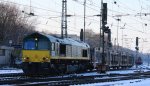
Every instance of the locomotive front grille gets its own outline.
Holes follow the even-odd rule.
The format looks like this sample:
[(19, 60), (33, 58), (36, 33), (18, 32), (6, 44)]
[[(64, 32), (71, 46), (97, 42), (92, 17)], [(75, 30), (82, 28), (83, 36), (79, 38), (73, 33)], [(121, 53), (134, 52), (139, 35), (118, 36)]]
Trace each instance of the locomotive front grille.
[[(23, 50), (22, 53), (22, 58), (23, 62), (50, 62), (50, 52), (47, 50)], [(28, 59), (27, 60), (27, 58), (28, 58)]]

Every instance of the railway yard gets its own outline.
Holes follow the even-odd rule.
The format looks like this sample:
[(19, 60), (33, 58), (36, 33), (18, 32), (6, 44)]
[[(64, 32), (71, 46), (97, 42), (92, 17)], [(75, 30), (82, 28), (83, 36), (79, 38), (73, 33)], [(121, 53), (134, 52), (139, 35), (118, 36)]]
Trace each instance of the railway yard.
[(150, 15), (150, 5), (146, 3), (150, 3), (150, 0), (133, 0), (134, 2), (130, 0), (123, 0), (125, 1), (117, 0), (43, 0), (42, 2), (39, 0), (0, 0), (0, 18), (1, 16), (0, 25), (0, 86), (149, 86), (150, 80), (150, 39), (150, 35), (148, 29), (150, 25), (149, 24), (148, 16)]
[[(141, 70), (133, 69), (122, 70), (118, 70), (108, 71), (108, 72), (104, 74), (100, 74), (95, 71), (90, 71), (85, 73), (73, 74), (61, 75), (57, 76), (47, 75), (42, 75), (36, 76), (26, 75), (19, 69), (15, 70), (11, 69), (11, 70), (8, 69), (4, 71), (5, 70), (1, 70), (1, 72), (0, 77), (1, 77), (0, 81), (0, 85), (12, 85), (27, 86), (57, 86), (80, 85), (95, 83), (101, 83), (112, 82), (126, 80), (144, 79), (150, 78), (150, 69), (146, 68), (141, 68)], [(2, 72), (3, 71), (5, 72)]]

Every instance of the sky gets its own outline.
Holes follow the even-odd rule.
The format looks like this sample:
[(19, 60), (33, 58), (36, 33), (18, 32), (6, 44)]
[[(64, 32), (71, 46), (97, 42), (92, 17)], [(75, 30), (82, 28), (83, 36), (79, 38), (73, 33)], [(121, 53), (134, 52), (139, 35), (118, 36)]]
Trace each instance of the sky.
[[(118, 30), (118, 39), (119, 45), (130, 49), (135, 50), (135, 38), (139, 36), (139, 51), (142, 52), (147, 53), (145, 52), (150, 52), (150, 4), (150, 0), (103, 0), (103, 2), (108, 4), (108, 22), (107, 26), (109, 26), (112, 32), (112, 43), (114, 43), (114, 39), (117, 38), (117, 28)], [(33, 17), (37, 19), (35, 23), (36, 29), (40, 31), (47, 31), (45, 32), (60, 34), (61, 28), (61, 16), (62, 4), (62, 0), (0, 0), (2, 2), (6, 2), (16, 4), (20, 9), (25, 11), (27, 13), (33, 12), (36, 16)], [(83, 4), (84, 0), (67, 0), (67, 14), (69, 15), (73, 15), (72, 17), (68, 17), (68, 34), (75, 34), (79, 35), (80, 29), (83, 28), (84, 24), (83, 15), (84, 9)], [(85, 0), (87, 1), (86, 6), (86, 29), (92, 29), (95, 33), (99, 33), (100, 24), (100, 17), (94, 16), (95, 15), (100, 14), (101, 0)], [(119, 18), (121, 21), (117, 22), (119, 21), (115, 20)], [(123, 36), (123, 41), (122, 39)]]

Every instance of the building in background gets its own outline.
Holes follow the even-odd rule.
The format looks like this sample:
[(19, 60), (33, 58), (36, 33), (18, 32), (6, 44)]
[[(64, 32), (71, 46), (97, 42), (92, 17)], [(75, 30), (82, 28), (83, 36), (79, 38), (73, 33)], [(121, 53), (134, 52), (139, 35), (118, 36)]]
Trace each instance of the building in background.
[(12, 47), (4, 46), (0, 46), (0, 67), (5, 66), (7, 66), (11, 64), (12, 56), (12, 51), (15, 49)]

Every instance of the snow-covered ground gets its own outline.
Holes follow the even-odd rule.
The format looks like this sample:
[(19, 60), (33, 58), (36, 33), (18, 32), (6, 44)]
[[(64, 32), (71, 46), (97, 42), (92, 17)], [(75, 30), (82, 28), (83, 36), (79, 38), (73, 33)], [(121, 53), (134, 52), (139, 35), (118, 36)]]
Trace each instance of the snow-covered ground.
[[(99, 83), (88, 84), (78, 85), (72, 85), (75, 86), (150, 86), (150, 78), (146, 78), (148, 79), (141, 79), (127, 80), (113, 82), (109, 82)], [(105, 74), (115, 73), (124, 74), (133, 73), (138, 71), (147, 72), (145, 71), (150, 71), (150, 66), (145, 65), (141, 65), (140, 67), (139, 65), (137, 69), (135, 66), (133, 67), (129, 70), (121, 70), (113, 71), (109, 71)], [(85, 73), (85, 75), (93, 75), (90, 73)], [(93, 74), (97, 75), (99, 73), (94, 72)]]
[(136, 79), (132, 80), (127, 80), (112, 82), (98, 83), (89, 84), (77, 85), (71, 85), (74, 86), (150, 86), (150, 79)]
[(24, 70), (15, 68), (7, 67), (2, 67), (4, 68), (0, 68), (0, 74), (15, 73), (23, 73), (23, 71)]
[(11, 73), (22, 73), (24, 72), (20, 69), (14, 69), (10, 70), (0, 70), (0, 74), (4, 74)]
[[(150, 71), (150, 66), (149, 66), (145, 64), (144, 64), (140, 66), (139, 65), (136, 69), (136, 66), (134, 66), (128, 70), (119, 70), (111, 71), (107, 71), (106, 74), (115, 74), (113, 73), (118, 74), (127, 74), (131, 73), (140, 72), (138, 71), (143, 72)], [(93, 73), (88, 73), (76, 74), (79, 75), (89, 76), (92, 75), (104, 75), (96, 72), (91, 72)]]
[[(111, 82), (97, 83), (90, 84), (76, 85), (73, 86), (150, 86), (150, 78), (148, 79), (141, 79), (127, 80), (121, 81)], [(122, 70), (110, 71), (106, 72), (106, 74), (115, 73), (123, 74), (134, 73), (136, 71), (137, 71), (141, 70), (142, 72), (149, 71), (150, 71), (150, 67), (146, 65), (142, 65), (137, 68), (135, 66), (133, 67), (129, 70)], [(9, 68), (4, 68), (0, 69), (0, 74), (13, 73), (23, 73), (22, 69), (11, 68), (7, 67)], [(100, 75), (99, 73), (95, 72), (91, 73), (87, 73), (77, 74), (78, 75), (82, 75), (86, 76), (93, 75)]]
[[(150, 66), (144, 65), (140, 65), (142, 66), (138, 66), (138, 70), (135, 66), (133, 67), (129, 70), (121, 70), (111, 71), (107, 71), (106, 74), (110, 74), (115, 73), (122, 74), (135, 73), (133, 72), (141, 70), (142, 72), (149, 71), (150, 71)], [(0, 74), (13, 73), (23, 73), (22, 69), (11, 68), (9, 67), (3, 67), (5, 68), (0, 68)], [(88, 76), (91, 75), (100, 75), (100, 74), (96, 72), (91, 72), (93, 73), (87, 73), (77, 74), (80, 75)]]

